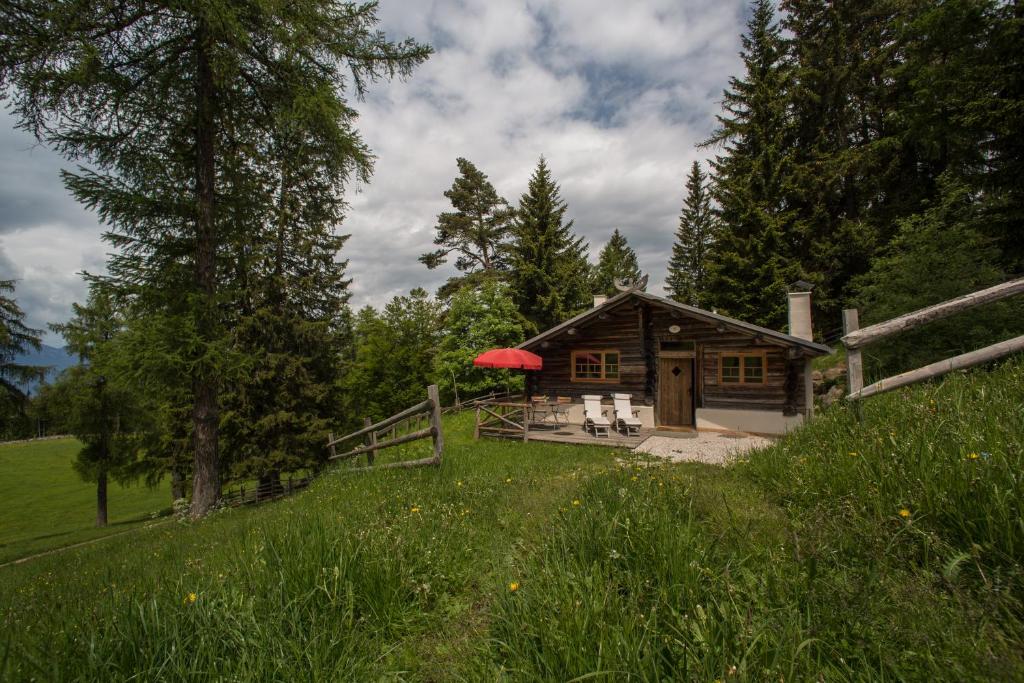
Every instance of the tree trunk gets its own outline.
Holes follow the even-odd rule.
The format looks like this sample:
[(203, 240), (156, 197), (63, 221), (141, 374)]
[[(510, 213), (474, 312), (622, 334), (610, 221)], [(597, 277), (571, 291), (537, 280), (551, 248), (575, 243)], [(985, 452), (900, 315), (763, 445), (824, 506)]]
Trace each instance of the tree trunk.
[[(201, 341), (210, 344), (215, 341), (215, 330), (217, 323), (216, 290), (215, 157), (215, 86), (210, 60), (211, 41), (205, 22), (201, 22), (196, 35), (196, 93), (197, 115), (195, 135), (196, 147), (196, 181), (197, 203), (195, 268), (195, 282), (200, 294), (197, 331)], [(193, 493), (191, 511), (193, 517), (203, 516), (215, 504), (220, 495), (218, 451), (218, 379), (216, 367), (206, 360), (196, 364), (192, 373), (194, 441)]]
[(107, 487), (108, 479), (106, 471), (102, 471), (98, 476), (97, 481), (97, 508), (96, 527), (104, 527), (108, 524), (107, 505)]
[(172, 502), (185, 498), (185, 481), (183, 476), (179, 470), (173, 469), (171, 472), (171, 490)]

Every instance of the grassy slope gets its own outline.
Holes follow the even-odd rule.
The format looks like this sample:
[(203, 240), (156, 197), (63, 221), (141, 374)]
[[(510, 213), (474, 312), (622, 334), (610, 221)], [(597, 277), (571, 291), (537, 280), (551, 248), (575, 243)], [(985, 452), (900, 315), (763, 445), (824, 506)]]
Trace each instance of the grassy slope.
[(81, 480), (71, 466), (80, 446), (75, 439), (61, 439), (14, 444), (0, 445), (0, 498), (4, 503), (0, 508), (0, 563), (36, 552), (124, 530), (149, 519), (151, 514), (169, 507), (169, 491), (165, 485), (153, 490), (141, 485), (123, 487), (112, 481), (109, 488), (109, 526), (103, 530), (95, 528), (95, 486)]
[(979, 373), (869, 401), (862, 424), (842, 407), (738, 467), (623, 465), (609, 448), (471, 441), (468, 414), (449, 423), (445, 466), (439, 470), (342, 473), (326, 477), (304, 495), (256, 509), (224, 512), (201, 524), (154, 529), (0, 571), (2, 630), (0, 653), (7, 678), (110, 679), (138, 672), (140, 680), (224, 677), (230, 679), (566, 680), (589, 674), (598, 679), (771, 680), (1010, 680), (1024, 675), (1022, 648), (1022, 436), (1024, 432), (1024, 363), (1016, 362), (991, 374)]

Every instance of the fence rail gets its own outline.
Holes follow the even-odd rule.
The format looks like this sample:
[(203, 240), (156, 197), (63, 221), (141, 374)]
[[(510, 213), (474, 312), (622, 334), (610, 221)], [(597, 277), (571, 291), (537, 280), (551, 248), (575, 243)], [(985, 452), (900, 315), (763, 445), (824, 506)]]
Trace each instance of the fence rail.
[[(377, 468), (405, 468), (441, 464), (443, 448), (443, 435), (441, 421), (441, 408), (437, 384), (427, 387), (428, 399), (376, 423), (370, 424), (370, 418), (364, 418), (365, 426), (359, 430), (338, 438), (331, 433), (326, 447), (330, 450), (329, 460), (345, 460), (366, 454), (368, 468), (374, 467), (375, 456), (379, 451), (430, 437), (433, 444), (433, 453), (431, 457), (416, 460), (388, 463)], [(365, 443), (342, 453), (337, 453), (337, 445), (358, 438), (364, 439)], [(389, 436), (381, 442), (380, 436), (386, 432)], [(400, 433), (405, 429), (411, 430), (406, 433)], [(413, 431), (413, 427), (421, 427)]]
[(313, 473), (300, 478), (289, 477), (285, 480), (279, 480), (262, 483), (247, 489), (245, 485), (241, 485), (238, 489), (230, 490), (223, 495), (221, 499), (224, 504), (231, 506), (237, 506), (269, 501), (288, 495), (307, 488), (314, 478)]
[(474, 433), (474, 438), (478, 439), (482, 436), (486, 436), (502, 438), (520, 438), (525, 442), (529, 437), (529, 416), (530, 405), (525, 402), (521, 402), (505, 400), (481, 400), (476, 402), (476, 419)]
[(878, 381), (865, 387), (863, 383), (863, 369), (862, 348), (891, 336), (978, 306), (1004, 299), (1024, 292), (1024, 277), (937, 304), (861, 329), (858, 323), (858, 310), (849, 308), (843, 312), (845, 334), (842, 341), (847, 350), (847, 369), (850, 393), (846, 397), (850, 400), (857, 400), (946, 374), (952, 371), (972, 367), (1024, 349), (1024, 335), (934, 363)]

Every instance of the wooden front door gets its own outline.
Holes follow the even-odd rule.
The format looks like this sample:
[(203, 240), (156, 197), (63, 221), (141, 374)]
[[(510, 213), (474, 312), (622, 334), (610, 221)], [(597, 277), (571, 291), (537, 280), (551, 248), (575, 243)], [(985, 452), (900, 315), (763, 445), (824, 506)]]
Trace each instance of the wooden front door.
[(658, 411), (660, 424), (668, 426), (693, 426), (693, 374), (694, 358), (661, 358), (659, 364), (658, 389)]

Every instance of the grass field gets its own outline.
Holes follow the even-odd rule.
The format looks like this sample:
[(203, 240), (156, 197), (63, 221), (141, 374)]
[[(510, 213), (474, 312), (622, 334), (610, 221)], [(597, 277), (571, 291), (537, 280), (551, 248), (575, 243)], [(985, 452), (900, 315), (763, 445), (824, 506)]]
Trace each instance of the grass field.
[(169, 509), (170, 497), (169, 484), (153, 489), (140, 485), (123, 487), (112, 481), (109, 488), (108, 527), (99, 529), (94, 526), (96, 514), (95, 486), (82, 481), (71, 467), (80, 446), (74, 438), (0, 445), (0, 526), (0, 563), (52, 548), (71, 544), (124, 530), (148, 521), (152, 515)]
[(531, 680), (912, 680), (987, 681), (1024, 679), (1022, 472), (1024, 431), (1024, 362), (867, 401), (862, 420), (839, 406), (812, 425), (734, 467), (650, 464), (608, 448), (472, 441), (470, 414), (447, 421), (445, 463), (441, 469), (328, 474), (304, 494), (253, 509), (224, 511), (201, 523), (167, 525), (0, 570), (0, 666), (7, 680)]

